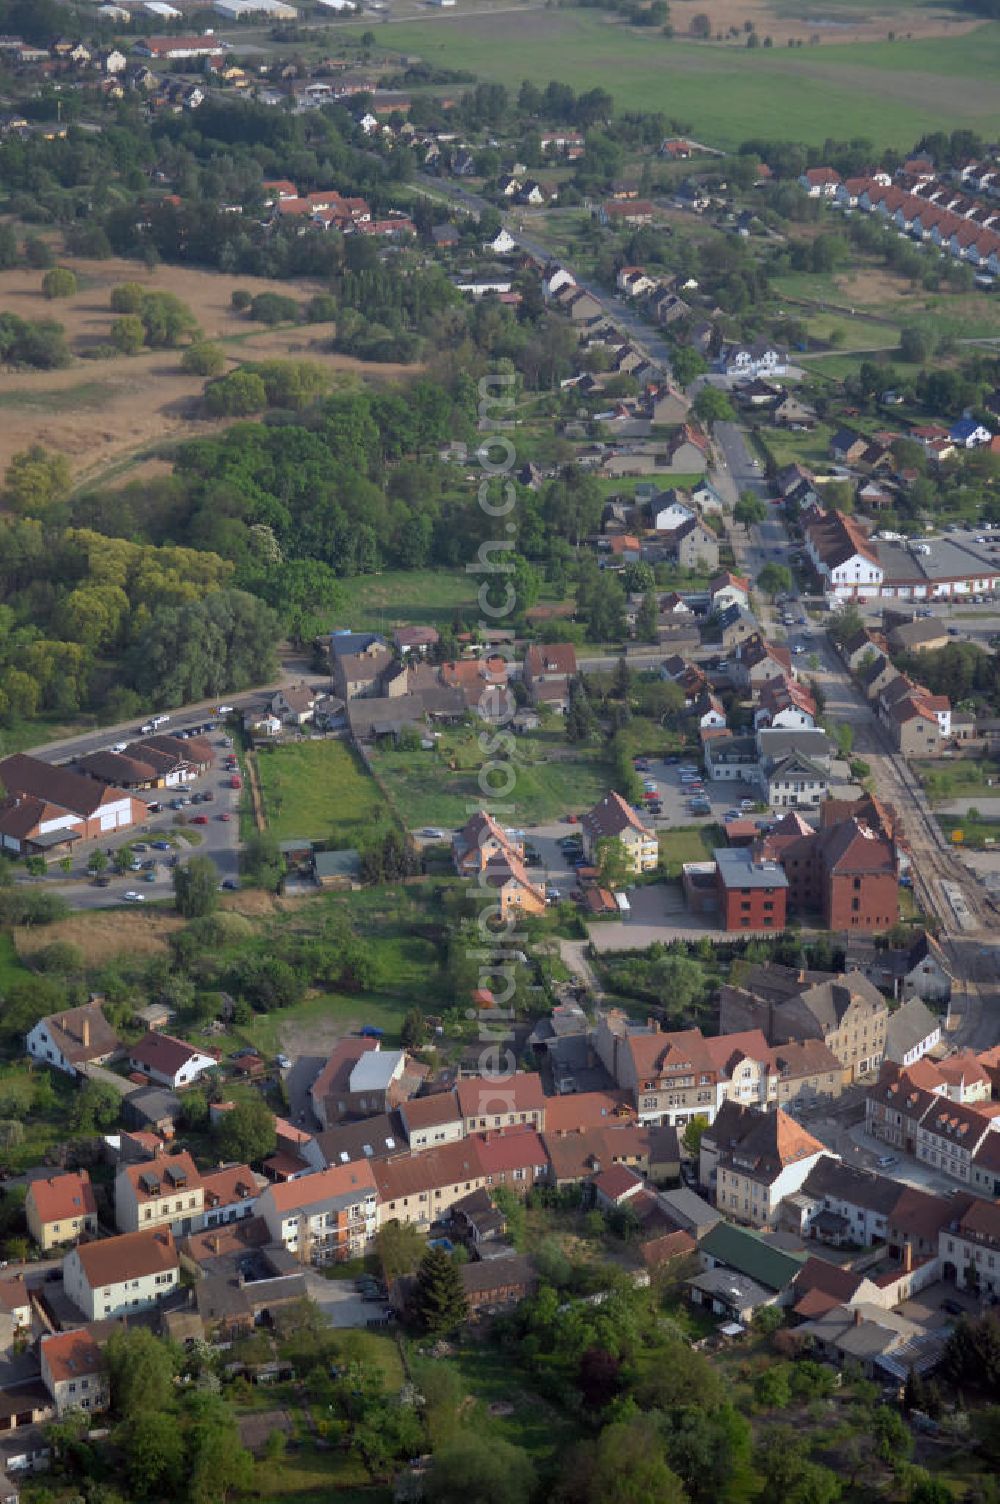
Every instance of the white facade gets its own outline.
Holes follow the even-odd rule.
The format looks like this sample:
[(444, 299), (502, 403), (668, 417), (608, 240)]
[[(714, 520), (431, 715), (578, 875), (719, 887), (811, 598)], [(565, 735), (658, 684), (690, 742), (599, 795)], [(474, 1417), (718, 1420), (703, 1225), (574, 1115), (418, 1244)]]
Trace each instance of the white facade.
[(670, 504), (651, 511), (650, 524), (654, 530), (670, 532), (696, 517), (695, 510), (674, 499)]
[(63, 1280), (66, 1293), (78, 1308), (91, 1320), (128, 1315), (153, 1307), (177, 1287), (179, 1280), (179, 1267), (147, 1274), (101, 1287), (91, 1288), (79, 1258), (78, 1250), (72, 1249), (63, 1262)]
[(823, 1149), (783, 1167), (774, 1179), (766, 1184), (741, 1171), (738, 1165), (718, 1166), (716, 1202), (719, 1211), (736, 1222), (748, 1223), (756, 1227), (765, 1227), (773, 1225), (782, 1200), (798, 1192), (811, 1170), (828, 1151)]

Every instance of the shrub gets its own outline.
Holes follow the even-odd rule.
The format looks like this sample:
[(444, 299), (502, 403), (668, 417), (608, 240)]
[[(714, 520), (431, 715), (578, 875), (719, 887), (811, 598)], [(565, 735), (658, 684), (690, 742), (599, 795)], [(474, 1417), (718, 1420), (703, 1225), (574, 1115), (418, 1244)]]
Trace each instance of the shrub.
[(231, 306), (238, 311), (245, 311), (250, 308), (253, 301), (252, 294), (245, 290), (241, 289), (235, 289), (231, 295)]
[(282, 322), (297, 321), (299, 314), (299, 305), (295, 300), (287, 296), (275, 293), (262, 293), (253, 298), (250, 311), (253, 319), (269, 325), (275, 325)]
[(145, 342), (145, 330), (142, 319), (138, 315), (128, 314), (117, 319), (112, 323), (111, 332), (113, 342), (119, 351), (128, 355), (134, 355), (143, 349)]
[(73, 296), (77, 290), (77, 279), (74, 273), (66, 267), (53, 267), (44, 274), (42, 281), (42, 291), (45, 298), (50, 300)]
[(131, 281), (115, 286), (112, 290), (110, 296), (110, 304), (112, 311), (121, 314), (140, 313), (146, 295), (146, 291), (139, 282)]
[(182, 368), (186, 373), (207, 377), (215, 377), (221, 374), (225, 367), (226, 358), (223, 350), (217, 345), (210, 343), (199, 343), (191, 346), (184, 352), (181, 362)]
[(206, 387), (204, 398), (206, 411), (215, 416), (244, 416), (263, 411), (267, 406), (267, 393), (261, 377), (252, 371), (240, 369), (218, 379)]

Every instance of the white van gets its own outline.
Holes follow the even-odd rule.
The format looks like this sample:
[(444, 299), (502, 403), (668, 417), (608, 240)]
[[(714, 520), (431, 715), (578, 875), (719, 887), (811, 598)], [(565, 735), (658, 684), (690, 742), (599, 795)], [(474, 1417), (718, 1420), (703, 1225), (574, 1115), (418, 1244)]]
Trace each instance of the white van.
[(151, 722), (152, 727), (155, 729), (169, 722), (170, 716), (166, 714), (159, 714), (152, 717)]

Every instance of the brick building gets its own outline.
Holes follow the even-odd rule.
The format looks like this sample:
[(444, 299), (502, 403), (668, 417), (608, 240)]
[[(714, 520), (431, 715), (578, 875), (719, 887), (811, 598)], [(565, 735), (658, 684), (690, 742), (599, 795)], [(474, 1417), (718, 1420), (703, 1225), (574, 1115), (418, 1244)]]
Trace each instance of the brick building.
[(772, 929), (778, 931), (785, 928), (789, 882), (781, 866), (773, 859), (756, 854), (752, 848), (719, 848), (714, 853), (716, 866), (715, 886), (721, 927), (727, 931)]

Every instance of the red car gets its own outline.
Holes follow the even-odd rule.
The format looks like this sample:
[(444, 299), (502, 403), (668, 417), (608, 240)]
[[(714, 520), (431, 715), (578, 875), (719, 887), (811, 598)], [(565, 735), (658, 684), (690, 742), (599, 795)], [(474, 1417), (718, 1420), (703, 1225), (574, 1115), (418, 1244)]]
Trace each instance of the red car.
[(192, 817), (192, 824), (204, 825), (208, 825), (208, 818), (205, 814), (200, 814)]
[(242, 788), (242, 781), (239, 774), (233, 774), (228, 781), (229, 788), (238, 790)]
[(223, 811), (219, 814), (218, 819), (224, 822), (229, 822), (231, 819), (231, 813)]

